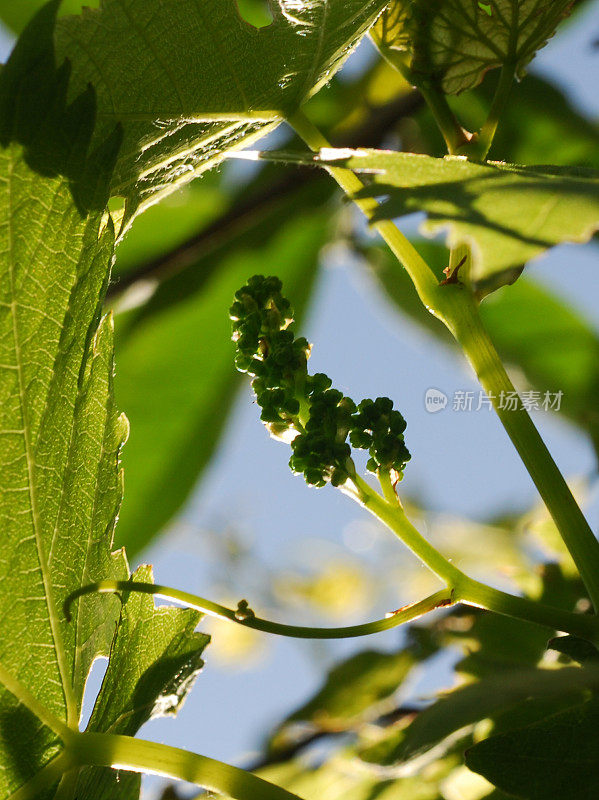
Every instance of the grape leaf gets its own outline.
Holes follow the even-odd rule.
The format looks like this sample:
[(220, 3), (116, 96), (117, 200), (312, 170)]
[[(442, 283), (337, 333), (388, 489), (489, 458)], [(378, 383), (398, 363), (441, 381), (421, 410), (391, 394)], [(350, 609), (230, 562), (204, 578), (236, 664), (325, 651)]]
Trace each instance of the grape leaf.
[(386, 0), (313, 0), (305, 4), (292, 0), (272, 0), (273, 24), (257, 30), (242, 19), (233, 0), (105, 0), (99, 10), (86, 10), (79, 16), (60, 19), (56, 32), (57, 63), (69, 58), (72, 68), (72, 93), (79, 94), (89, 83), (95, 87), (98, 101), (98, 136), (102, 136), (118, 122), (123, 125), (124, 139), (111, 192), (127, 197), (126, 219), (218, 163), (229, 149), (238, 148), (273, 128), (330, 79), (385, 5)]
[(564, 800), (594, 800), (599, 792), (599, 700), (593, 699), (521, 729), (494, 736), (476, 745), (466, 752), (466, 763), (470, 769), (482, 775), (502, 790), (528, 800), (544, 800), (548, 797), (558, 797)]
[[(147, 720), (163, 716), (176, 714), (203, 665), (201, 654), (210, 637), (193, 631), (202, 616), (195, 612), (179, 608), (155, 607), (152, 597), (133, 593), (125, 596), (120, 621), (111, 647), (109, 664), (87, 730), (128, 735), (134, 735)], [(140, 775), (99, 768), (87, 768), (81, 775), (78, 786), (78, 796), (91, 800), (113, 800), (116, 796), (126, 798), (125, 785), (133, 798), (139, 797)], [(132, 576), (132, 581), (153, 582), (152, 570), (148, 567), (140, 567)]]
[(430, 83), (440, 86), (446, 94), (455, 94), (474, 87), (480, 83), (487, 71), (507, 64), (512, 65), (520, 77), (538, 49), (544, 46), (573, 4), (572, 0), (491, 0), (484, 4), (469, 0), (394, 0), (373, 27), (373, 38), (385, 56), (417, 86)]
[(579, 637), (572, 635), (557, 636), (548, 643), (548, 648), (557, 651), (575, 661), (581, 664), (595, 662), (599, 662), (599, 651), (593, 643)]
[[(74, 725), (78, 723), (85, 680), (94, 657), (107, 653), (118, 616), (118, 599), (87, 598), (78, 608), (73, 623), (67, 625), (60, 606), (68, 594), (83, 583), (106, 577), (125, 578), (128, 573), (123, 553), (109, 552), (121, 491), (117, 457), (127, 431), (126, 419), (117, 414), (112, 399), (112, 324), (105, 318), (97, 330), (100, 298), (112, 252), (112, 233), (108, 228), (99, 236), (99, 215), (81, 220), (63, 178), (43, 179), (29, 169), (17, 144), (0, 152), (2, 238), (0, 312), (0, 516), (2, 531), (0, 582), (0, 664), (58, 717)], [(6, 708), (11, 705), (13, 748), (21, 740), (18, 708), (2, 689), (0, 704), (5, 718), (3, 737), (6, 741)], [(9, 770), (0, 771), (0, 796), (17, 789), (17, 776)]]
[[(362, 764), (357, 768), (353, 752), (335, 750), (331, 755), (327, 751), (328, 759), (315, 768), (309, 760), (296, 759), (262, 769), (259, 775), (295, 793), (306, 800), (398, 800), (442, 800), (447, 794), (441, 795), (435, 779), (425, 779), (421, 776), (394, 778), (378, 774), (373, 770), (367, 771)], [(445, 777), (442, 764), (438, 769), (435, 777)]]
[[(77, 585), (103, 576), (126, 577), (128, 572), (123, 554), (110, 552), (113, 526), (121, 495), (118, 455), (127, 430), (126, 420), (118, 415), (112, 401), (112, 328), (108, 319), (98, 327), (102, 289), (106, 282), (114, 243), (110, 226), (101, 230), (101, 212), (82, 213), (75, 205), (69, 179), (57, 173), (69, 173), (75, 181), (85, 173), (84, 137), (90, 130), (84, 119), (94, 112), (85, 99), (76, 105), (80, 119), (61, 114), (44, 125), (44, 114), (53, 99), (45, 99), (28, 114), (21, 114), (17, 98), (26, 97), (35, 79), (35, 64), (44, 64), (45, 44), (54, 19), (46, 10), (32, 24), (0, 76), (2, 114), (0, 162), (1, 220), (0, 275), (0, 522), (2, 529), (0, 580), (0, 663), (3, 671), (21, 683), (33, 697), (61, 719), (78, 724), (85, 679), (94, 657), (108, 652), (118, 614), (118, 599), (89, 598), (78, 608), (74, 622), (68, 625), (61, 612), (61, 602)], [(3, 688), (0, 692), (2, 728), (0, 795), (5, 796), (26, 782), (57, 751), (52, 739), (23, 703), (22, 698)], [(57, 149), (53, 175), (43, 177), (28, 164), (39, 163), (47, 145), (59, 144), (63, 138), (72, 146)], [(95, 180), (106, 197), (111, 163), (99, 162)], [(56, 77), (49, 74), (42, 90)], [(87, 206), (96, 204), (88, 192)], [(26, 148), (10, 139), (28, 142)]]
[[(113, 397), (113, 334), (111, 317), (100, 318), (113, 255), (115, 231), (103, 212), (120, 137), (111, 133), (97, 152), (88, 147), (94, 119), (93, 95), (87, 91), (70, 106), (64, 106), (65, 71), (47, 71), (48, 44), (56, 3), (43, 9), (24, 34), (0, 77), (1, 130), (0, 171), (0, 525), (0, 797), (7, 797), (32, 779), (62, 751), (60, 740), (47, 724), (50, 719), (78, 730), (85, 682), (94, 659), (108, 654), (120, 614), (119, 598), (89, 595), (77, 602), (70, 623), (63, 613), (63, 602), (71, 592), (87, 583), (104, 578), (125, 579), (129, 573), (124, 551), (110, 552), (121, 495), (120, 450), (128, 431), (127, 419), (117, 412)], [(189, 619), (172, 613), (171, 639), (177, 628), (187, 647), (201, 649), (206, 641), (188, 633)], [(25, 97), (33, 102), (24, 110)]]
[[(523, 265), (561, 242), (586, 242), (599, 227), (599, 171), (563, 167), (519, 166), (496, 162), (483, 164), (470, 162), (460, 157), (432, 158), (428, 156), (375, 150), (345, 151), (328, 150), (319, 156), (287, 156), (288, 160), (346, 167), (365, 174), (369, 183), (358, 196), (384, 198), (373, 216), (373, 221), (398, 217), (417, 211), (424, 211), (428, 217), (421, 230), (430, 236), (446, 229), (448, 246), (467, 244), (472, 252), (471, 279), (476, 289), (495, 289), (504, 283), (510, 283)], [(265, 158), (278, 157), (264, 153)]]

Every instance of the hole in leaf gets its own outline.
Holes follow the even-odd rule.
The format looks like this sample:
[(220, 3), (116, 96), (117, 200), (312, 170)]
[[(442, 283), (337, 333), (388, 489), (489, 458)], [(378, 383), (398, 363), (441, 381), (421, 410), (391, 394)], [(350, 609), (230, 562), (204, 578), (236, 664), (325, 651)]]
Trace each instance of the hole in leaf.
[(108, 664), (108, 659), (104, 657), (98, 657), (94, 661), (86, 679), (79, 730), (84, 731), (88, 724), (98, 695), (101, 687)]
[(243, 20), (247, 22), (254, 27), (258, 29), (270, 25), (273, 21), (273, 16), (267, 0), (236, 0), (238, 11)]

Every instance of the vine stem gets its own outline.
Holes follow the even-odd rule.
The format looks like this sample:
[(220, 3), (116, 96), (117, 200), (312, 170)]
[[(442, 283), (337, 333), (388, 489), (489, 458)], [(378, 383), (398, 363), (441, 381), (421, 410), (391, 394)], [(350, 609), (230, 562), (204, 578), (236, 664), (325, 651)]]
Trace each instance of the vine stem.
[[(454, 154), (459, 153), (463, 147), (468, 146), (471, 140), (471, 134), (464, 130), (450, 106), (446, 95), (435, 82), (422, 80), (418, 82), (417, 88), (427, 104), (444, 139), (449, 153)], [(414, 85), (414, 78), (407, 61), (405, 52), (401, 52), (385, 46), (383, 41), (376, 41), (380, 52), (388, 63), (399, 72), (408, 84)]]
[(458, 154), (464, 152), (469, 147), (472, 135), (467, 133), (460, 124), (448, 103), (446, 95), (435, 85), (429, 82), (420, 82), (418, 87), (430, 110), (444, 138), (449, 154)]
[(586, 638), (599, 641), (599, 620), (593, 615), (574, 614), (494, 589), (467, 576), (427, 542), (407, 518), (402, 508), (396, 504), (391, 505), (359, 477), (360, 494), (348, 493), (389, 528), (436, 574), (449, 585), (420, 601), (402, 607), (378, 620), (360, 625), (335, 628), (304, 627), (277, 623), (254, 616), (245, 609), (242, 617), (235, 611), (196, 595), (163, 585), (132, 581), (107, 580), (86, 585), (70, 595), (65, 602), (65, 615), (69, 618), (71, 604), (81, 596), (94, 592), (112, 594), (123, 592), (136, 592), (151, 595), (176, 602), (205, 614), (230, 621), (260, 631), (293, 638), (326, 639), (353, 638), (372, 634), (410, 622), (434, 610), (460, 602)]
[(42, 768), (35, 776), (17, 790), (8, 796), (8, 800), (37, 800), (49, 787), (58, 782), (65, 773), (72, 769), (75, 765), (71, 756), (67, 751), (63, 751)]
[(452, 593), (450, 589), (443, 589), (418, 602), (403, 607), (389, 614), (384, 618), (360, 625), (332, 628), (324, 628), (287, 625), (259, 618), (245, 611), (241, 617), (238, 612), (193, 594), (163, 585), (132, 581), (106, 580), (81, 587), (66, 599), (64, 607), (65, 616), (70, 620), (70, 605), (79, 597), (94, 592), (115, 594), (124, 591), (131, 591), (152, 595), (173, 601), (211, 616), (228, 620), (259, 631), (295, 638), (326, 639), (355, 638), (383, 631), (414, 620), (437, 608), (452, 604)]
[(507, 103), (513, 84), (516, 72), (516, 63), (503, 63), (494, 97), (487, 118), (473, 144), (476, 148), (476, 155), (482, 162), (486, 159), (494, 139), (500, 119)]
[(377, 472), (377, 477), (386, 501), (392, 505), (396, 505), (401, 507), (401, 503), (400, 499), (396, 493), (394, 484), (389, 471), (384, 469), (379, 469)]
[[(445, 324), (461, 346), (493, 404), (498, 415), (536, 486), (577, 566), (595, 610), (599, 609), (599, 544), (526, 410), (520, 406), (517, 410), (509, 411), (502, 407), (502, 392), (516, 392), (483, 325), (472, 293), (459, 283), (445, 285), (439, 284), (432, 271), (418, 252), (392, 221), (372, 219), (379, 205), (375, 198), (360, 198), (355, 196), (363, 187), (363, 182), (350, 170), (343, 167), (327, 166), (327, 170), (345, 192), (362, 211), (408, 273), (424, 306)], [(326, 139), (301, 111), (289, 117), (288, 122), (312, 150), (317, 152), (330, 146)]]
[[(379, 232), (394, 254), (407, 270), (423, 303), (433, 314), (437, 315), (436, 308), (438, 304), (438, 283), (432, 270), (409, 241), (391, 221), (385, 220), (372, 221), (374, 213), (380, 206), (375, 198), (358, 198), (354, 196), (365, 186), (351, 170), (342, 167), (328, 166), (327, 170), (346, 194), (351, 198), (364, 214), (375, 230)], [(288, 118), (287, 122), (314, 152), (330, 148), (330, 143), (300, 110)]]
[(432, 545), (428, 542), (409, 520), (404, 511), (396, 502), (392, 503), (378, 493), (360, 476), (354, 475), (351, 479), (357, 487), (357, 493), (347, 493), (382, 522), (432, 571), (452, 589), (462, 584), (466, 578), (465, 574), (454, 565)]
[(519, 454), (553, 519), (579, 571), (595, 610), (599, 609), (599, 545), (582, 512), (526, 409), (519, 402), (513, 410), (506, 405), (505, 397), (519, 397), (481, 320), (477, 307), (471, 295), (460, 285), (446, 287), (455, 303), (450, 329), (468, 358), (504, 427)]
[(66, 772), (88, 766), (105, 767), (120, 770), (157, 775), (193, 783), (209, 791), (238, 800), (302, 800), (297, 795), (243, 770), (219, 761), (178, 748), (121, 735), (86, 732), (71, 730), (65, 738), (65, 750), (19, 789), (10, 796), (8, 800), (36, 800)]
[(213, 759), (174, 747), (115, 734), (85, 733), (75, 733), (68, 744), (68, 750), (74, 760), (81, 766), (109, 767), (133, 772), (148, 773), (190, 782), (216, 793), (239, 800), (300, 800), (298, 796), (243, 770)]
[(395, 533), (424, 564), (449, 585), (452, 602), (460, 602), (571, 634), (595, 641), (599, 641), (599, 619), (593, 615), (576, 614), (503, 592), (473, 579), (453, 564), (426, 540), (408, 519), (403, 509), (396, 503), (391, 504), (358, 475), (351, 479), (356, 483), (359, 492), (349, 494)]

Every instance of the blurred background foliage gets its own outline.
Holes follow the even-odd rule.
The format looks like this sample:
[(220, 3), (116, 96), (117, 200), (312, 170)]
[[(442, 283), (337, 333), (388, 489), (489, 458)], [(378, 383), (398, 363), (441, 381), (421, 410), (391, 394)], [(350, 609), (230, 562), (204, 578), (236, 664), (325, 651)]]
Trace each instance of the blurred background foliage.
[[(131, 421), (131, 436), (123, 455), (127, 489), (116, 536), (133, 560), (165, 531), (198, 485), (225, 431), (241, 378), (234, 370), (226, 309), (236, 288), (255, 272), (278, 273), (301, 318), (312, 302), (324, 251), (340, 245), (378, 287), (396, 313), (451, 351), (455, 346), (447, 331), (423, 308), (405, 272), (349, 212), (332, 182), (318, 170), (229, 162), (143, 214), (119, 246), (108, 301), (117, 314), (117, 401)], [(334, 667), (316, 694), (288, 716), (264, 742), (263, 753), (250, 767), (308, 800), (503, 800), (507, 795), (464, 766), (463, 753), (491, 733), (507, 733), (576, 705), (585, 699), (585, 688), (571, 679), (573, 659), (547, 648), (546, 630), (469, 609), (457, 609), (412, 625), (401, 648), (389, 652), (365, 649)], [(212, 588), (222, 602), (233, 602), (241, 587), (252, 592), (252, 606), (261, 616), (302, 613), (305, 619), (342, 625), (367, 616), (378, 604), (396, 602), (398, 583), (404, 596), (421, 597), (439, 586), (415, 561), (393, 559), (395, 547), (372, 521), (363, 520), (344, 531), (351, 548), (312, 539), (290, 549), (293, 568), (271, 569), (257, 558), (243, 531), (232, 528), (205, 533), (212, 569)], [(595, 327), (564, 297), (526, 276), (482, 301), (483, 320), (521, 390), (563, 391), (561, 415), (588, 437), (599, 453), (599, 336)], [(569, 610), (589, 607), (575, 571), (545, 510), (536, 506), (518, 514), (511, 509), (482, 523), (429, 510), (415, 497), (406, 499), (412, 519), (440, 549), (476, 577), (503, 581), (503, 587)], [(444, 144), (420, 95), (370, 49), (307, 104), (307, 113), (337, 145), (379, 147), (442, 156)], [(550, 164), (599, 168), (599, 129), (557, 85), (532, 74), (514, 88), (490, 157), (520, 164)], [(270, 641), (248, 629), (214, 622), (210, 659), (238, 669), (266, 658)], [(466, 125), (476, 129), (488, 109), (498, 75), (490, 73), (479, 87), (451, 100)], [(456, 690), (441, 697), (413, 701), (443, 652), (455, 671)], [(42, 0), (0, 0), (0, 20), (18, 33)], [(440, 277), (449, 254), (441, 243), (416, 237), (415, 243)], [(264, 4), (240, 0), (240, 12), (256, 25), (269, 23)], [(301, 146), (283, 125), (270, 139), (274, 146), (288, 149)], [(63, 14), (100, 3), (63, 0)], [(589, 491), (592, 476), (576, 486), (580, 497)], [(559, 797), (585, 800), (577, 787)], [(594, 2), (575, 3), (574, 19)], [(516, 784), (509, 787), (524, 797), (537, 797)], [(179, 798), (178, 789), (166, 788), (162, 798)], [(552, 681), (545, 681), (547, 667), (559, 667)], [(378, 563), (366, 556), (376, 540)], [(584, 797), (597, 797), (594, 783)]]

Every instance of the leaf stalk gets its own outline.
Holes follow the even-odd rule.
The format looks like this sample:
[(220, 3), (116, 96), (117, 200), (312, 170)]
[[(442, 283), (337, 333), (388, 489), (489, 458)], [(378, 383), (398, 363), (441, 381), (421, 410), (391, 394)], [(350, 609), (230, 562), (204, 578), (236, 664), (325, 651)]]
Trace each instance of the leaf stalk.
[(106, 580), (82, 587), (65, 600), (65, 614), (68, 618), (71, 604), (79, 597), (94, 592), (104, 593), (137, 592), (156, 596), (164, 599), (171, 600), (210, 616), (231, 621), (259, 631), (293, 638), (314, 639), (330, 639), (353, 638), (369, 635), (412, 621), (437, 608), (451, 604), (451, 589), (443, 589), (418, 602), (403, 607), (377, 620), (359, 625), (331, 628), (324, 628), (288, 625), (263, 619), (247, 612), (240, 616), (239, 612), (193, 594), (162, 585), (131, 581), (120, 581)]
[(599, 544), (528, 412), (519, 401), (515, 409), (508, 408), (502, 399), (509, 395), (519, 397), (482, 322), (475, 300), (465, 287), (457, 285), (445, 287), (453, 306), (448, 322), (448, 327), (464, 351), (506, 431), (530, 475), (579, 571), (595, 610), (599, 609)]
[(474, 156), (481, 161), (485, 161), (491, 147), (502, 115), (510, 95), (516, 73), (516, 64), (506, 62), (502, 67), (494, 97), (486, 120), (479, 132), (474, 138), (472, 143)]
[(243, 770), (213, 759), (174, 747), (115, 734), (81, 733), (75, 735), (69, 745), (70, 751), (80, 766), (96, 766), (157, 775), (193, 783), (217, 794), (240, 800), (300, 800), (298, 796)]
[(460, 602), (519, 619), (596, 641), (599, 636), (599, 619), (594, 615), (576, 614), (503, 592), (471, 578), (454, 565), (425, 539), (408, 519), (404, 511), (399, 505), (390, 503), (361, 479), (357, 478), (360, 488), (361, 504), (396, 534), (417, 557), (446, 583), (451, 591), (452, 603)]
[(444, 139), (449, 155), (466, 154), (473, 137), (471, 133), (466, 132), (459, 122), (450, 106), (445, 93), (432, 83), (424, 81), (418, 84), (418, 88), (427, 104)]

